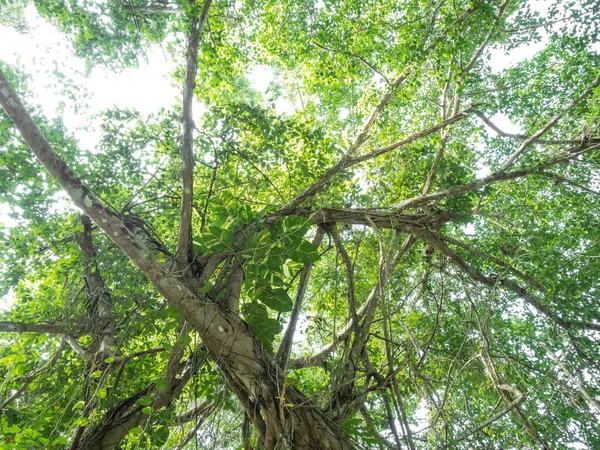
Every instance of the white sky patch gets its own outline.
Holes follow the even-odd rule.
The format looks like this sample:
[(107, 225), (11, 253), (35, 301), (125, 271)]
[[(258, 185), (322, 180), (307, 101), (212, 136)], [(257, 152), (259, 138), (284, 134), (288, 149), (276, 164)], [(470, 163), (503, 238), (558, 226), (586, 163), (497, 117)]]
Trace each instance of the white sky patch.
[(539, 52), (544, 49), (548, 42), (547, 36), (544, 36), (540, 42), (531, 42), (520, 46), (507, 52), (502, 49), (493, 49), (489, 52), (490, 56), (489, 64), (493, 73), (496, 74), (513, 67), (525, 60), (529, 59)]
[(7, 294), (1, 297), (0, 298), (0, 314), (6, 312), (7, 312), (11, 309), (14, 304), (16, 300), (15, 292), (11, 289)]
[(338, 117), (340, 121), (344, 121), (349, 116), (350, 112), (351, 111), (347, 108), (340, 108), (338, 113)]
[[(91, 114), (107, 108), (135, 109), (144, 114), (154, 113), (173, 104), (173, 99), (180, 94), (180, 90), (174, 87), (168, 75), (173, 68), (160, 47), (155, 47), (147, 55), (148, 63), (140, 63), (140, 67), (127, 69), (116, 73), (95, 65), (88, 78), (85, 76), (86, 66), (84, 60), (73, 55), (70, 43), (60, 32), (38, 15), (34, 5), (29, 5), (26, 9), (26, 17), (31, 31), (26, 34), (17, 32), (10, 27), (0, 26), (0, 59), (7, 63), (19, 66), (27, 73), (32, 74), (29, 84), (35, 102), (40, 104), (46, 114), (52, 116), (58, 113), (61, 102), (65, 103), (63, 119), (66, 127), (75, 134), (80, 141), (82, 147), (90, 150), (98, 141), (99, 135), (78, 129), (89, 122)], [(53, 74), (54, 69), (61, 71), (77, 86), (88, 92), (90, 96), (87, 100), (90, 108), (83, 111), (74, 109), (61, 93), (63, 87), (62, 81)]]
[(4, 228), (11, 228), (17, 225), (18, 223), (14, 218), (10, 216), (11, 208), (9, 204), (5, 203), (0, 203), (0, 232)]
[[(271, 68), (266, 66), (255, 66), (247, 75), (247, 76), (252, 88), (260, 92), (264, 95), (266, 94), (272, 82), (275, 81), (276, 77), (275, 71)], [(275, 111), (279, 114), (285, 114), (292, 115), (298, 108), (291, 99), (287, 98), (284, 91), (281, 96), (275, 100)]]
[(476, 231), (474, 225), (471, 223), (469, 223), (462, 227), (462, 230), (465, 234), (470, 235), (474, 235)]
[(506, 133), (515, 134), (520, 134), (524, 132), (520, 127), (512, 122), (509, 117), (503, 114), (498, 113), (490, 118), (491, 122), (502, 131)]
[(248, 74), (248, 78), (253, 88), (258, 91), (264, 94), (266, 93), (269, 87), (271, 82), (275, 80), (275, 76), (274, 71), (270, 68), (266, 66), (257, 66)]

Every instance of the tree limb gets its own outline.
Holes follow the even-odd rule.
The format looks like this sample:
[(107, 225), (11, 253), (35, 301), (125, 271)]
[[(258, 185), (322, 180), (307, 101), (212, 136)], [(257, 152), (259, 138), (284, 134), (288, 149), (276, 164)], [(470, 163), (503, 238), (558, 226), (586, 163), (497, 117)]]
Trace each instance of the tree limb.
[(92, 326), (71, 325), (67, 325), (44, 323), (28, 323), (4, 321), (0, 321), (0, 333), (4, 332), (7, 333), (36, 333), (57, 334), (61, 335), (66, 334), (74, 336), (79, 336), (88, 334), (92, 334)]
[[(292, 347), (298, 319), (299, 317), (311, 272), (314, 264), (305, 264), (302, 269), (299, 280), (294, 305), (289, 319), (288, 324), (277, 353), (276, 361), (285, 374), (287, 367)], [(325, 232), (324, 227), (318, 227), (312, 243), (317, 249), (321, 243)]]
[(445, 127), (466, 117), (469, 110), (466, 110), (438, 124), (417, 133), (415, 133), (401, 140), (382, 148), (367, 153), (359, 156), (353, 156), (348, 152), (333, 166), (329, 169), (311, 185), (280, 209), (280, 213), (296, 209), (297, 207), (324, 187), (329, 184), (333, 177), (343, 172), (347, 169), (362, 162), (372, 159), (427, 136)]
[(187, 41), (185, 82), (184, 82), (182, 108), (182, 118), (183, 128), (181, 149), (182, 165), (182, 191), (176, 258), (178, 270), (185, 271), (189, 264), (191, 237), (191, 226), (194, 174), (193, 139), (194, 122), (192, 112), (192, 106), (193, 94), (196, 83), (196, 79), (200, 38), (212, 0), (205, 0), (200, 16), (194, 16), (190, 24), (190, 30)]
[(549, 167), (570, 161), (585, 153), (600, 148), (600, 142), (592, 145), (586, 144), (571, 148), (557, 157), (551, 159), (532, 168), (509, 172), (498, 171), (490, 175), (465, 184), (452, 186), (444, 190), (407, 199), (395, 205), (389, 210), (398, 213), (406, 209), (418, 207), (434, 201), (438, 201), (442, 199), (457, 196), (494, 183), (511, 180), (538, 173)]

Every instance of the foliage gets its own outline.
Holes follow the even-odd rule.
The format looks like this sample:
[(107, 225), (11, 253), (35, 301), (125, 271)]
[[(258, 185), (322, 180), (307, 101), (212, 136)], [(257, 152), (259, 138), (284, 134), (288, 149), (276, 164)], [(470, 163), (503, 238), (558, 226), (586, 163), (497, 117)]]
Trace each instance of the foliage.
[[(269, 426), (300, 448), (547, 448), (600, 448), (599, 286), (600, 264), (600, 106), (597, 1), (547, 1), (543, 12), (526, 0), (486, 2), (452, 1), (210, 1), (207, 20), (197, 29), (204, 5), (181, 1), (146, 0), (35, 0), (37, 12), (64, 33), (76, 55), (116, 71), (139, 64), (150, 50), (161, 44), (178, 64), (172, 79), (183, 84), (190, 65), (183, 56), (195, 30), (201, 30), (194, 96), (205, 108), (195, 112), (193, 185), (181, 185), (185, 98), (154, 115), (115, 109), (97, 112), (92, 121), (103, 134), (94, 151), (84, 151), (59, 117), (48, 117), (33, 102), (28, 75), (3, 63), (0, 68), (52, 146), (145, 252), (143, 262), (124, 256), (120, 242), (73, 208), (58, 182), (42, 169), (4, 109), (0, 111), (0, 202), (9, 204), (19, 226), (0, 229), (0, 294), (15, 301), (0, 317), (0, 449), (101, 448), (103, 438), (122, 448), (269, 448)], [(185, 188), (193, 190), (188, 266), (178, 266), (180, 205)], [(193, 308), (181, 308), (149, 274), (154, 262), (190, 291)], [(23, 1), (0, 1), (0, 22), (27, 32)], [(498, 55), (543, 42), (541, 51), (504, 69), (496, 67)], [(328, 424), (321, 436), (301, 419), (308, 410)], [(216, 307), (206, 326), (190, 311), (206, 304)], [(266, 92), (255, 89), (252, 72), (273, 78)], [(245, 384), (247, 366), (266, 376)], [(226, 323), (233, 328), (231, 341), (217, 341)], [(522, 131), (512, 135), (496, 124), (510, 122)], [(326, 447), (322, 435), (332, 436), (338, 447)]]

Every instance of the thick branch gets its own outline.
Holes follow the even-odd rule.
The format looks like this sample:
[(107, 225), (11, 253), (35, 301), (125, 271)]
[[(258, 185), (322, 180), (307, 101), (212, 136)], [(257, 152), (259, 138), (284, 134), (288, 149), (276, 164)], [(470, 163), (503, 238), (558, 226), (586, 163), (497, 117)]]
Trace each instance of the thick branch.
[(392, 229), (402, 233), (413, 233), (415, 229), (425, 228), (432, 229), (438, 229), (453, 218), (452, 214), (446, 211), (435, 211), (428, 213), (421, 213), (409, 215), (388, 210), (372, 208), (323, 208), (317, 209), (301, 208), (285, 213), (277, 213), (273, 218), (283, 215), (295, 215), (309, 217), (315, 225), (322, 225), (336, 223), (343, 223), (356, 225), (375, 226), (378, 228)]
[(91, 334), (92, 327), (90, 326), (53, 324), (45, 323), (24, 323), (18, 322), (0, 321), (0, 333), (4, 332), (15, 333), (35, 333), (58, 334), (68, 334), (74, 336), (78, 336), (87, 334)]
[[(14, 122), (26, 142), (51, 175), (55, 177), (78, 208), (82, 209), (126, 254), (142, 271), (171, 305), (176, 306), (199, 333), (204, 344), (230, 385), (247, 410), (253, 407), (251, 399), (256, 399), (266, 427), (260, 428), (275, 440), (286, 439), (279, 415), (279, 401), (273, 397), (273, 393), (280, 392), (284, 377), (277, 369), (262, 345), (243, 321), (236, 315), (227, 314), (204, 294), (195, 294), (181, 278), (175, 276), (160, 265), (158, 261), (148, 254), (148, 249), (136, 238), (115, 213), (109, 210), (97, 197), (70, 169), (42, 134), (29, 115), (2, 73), (0, 72), (0, 103)], [(320, 436), (318, 445), (335, 450), (346, 450), (352, 447), (335, 426), (322, 421), (318, 410), (298, 392), (288, 389), (286, 396), (291, 404), (303, 404), (307, 407), (288, 410), (293, 417), (288, 419)], [(307, 449), (314, 448), (311, 435), (290, 434), (297, 449)], [(254, 423), (260, 423), (263, 419), (255, 413), (258, 418)]]
[(182, 115), (183, 130), (181, 150), (182, 162), (182, 179), (183, 189), (181, 201), (180, 219), (176, 257), (177, 267), (181, 272), (188, 267), (191, 241), (191, 223), (193, 196), (194, 161), (193, 152), (193, 137), (194, 123), (192, 113), (192, 106), (193, 94), (196, 82), (199, 43), (210, 5), (212, 0), (205, 0), (200, 17), (194, 17), (191, 22), (187, 45), (185, 78), (183, 92)]
[(180, 361), (181, 355), (181, 345), (175, 345), (172, 351), (166, 368), (167, 386), (162, 390), (157, 390), (155, 385), (151, 384), (134, 395), (120, 402), (109, 409), (98, 423), (87, 429), (76, 446), (72, 446), (73, 450), (102, 450), (116, 447), (123, 438), (128, 434), (130, 430), (146, 423), (150, 415), (143, 411), (143, 407), (136, 403), (142, 396), (154, 393), (151, 405), (154, 411), (158, 411), (178, 397), (196, 369), (192, 363), (193, 358), (187, 361), (187, 367), (178, 379), (175, 375), (181, 367)]
[(100, 331), (101, 336), (98, 350), (101, 360), (115, 352), (113, 350), (117, 345), (117, 334), (113, 311), (112, 298), (105, 284), (96, 261), (96, 250), (93, 245), (92, 238), (92, 222), (88, 216), (84, 215), (80, 217), (84, 230), (80, 232), (76, 232), (75, 236), (80, 248), (85, 265), (85, 272), (86, 286), (90, 300), (93, 320)]

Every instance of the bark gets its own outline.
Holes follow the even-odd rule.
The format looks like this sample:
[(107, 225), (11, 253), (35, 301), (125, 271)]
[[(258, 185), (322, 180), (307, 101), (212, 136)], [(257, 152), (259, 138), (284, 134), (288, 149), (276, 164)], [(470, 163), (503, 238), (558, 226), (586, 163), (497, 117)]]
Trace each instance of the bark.
[(81, 220), (84, 230), (75, 234), (78, 243), (85, 263), (85, 277), (92, 316), (96, 326), (99, 330), (101, 336), (99, 342), (97, 359), (103, 359), (114, 353), (114, 349), (117, 345), (117, 341), (116, 337), (117, 333), (113, 312), (112, 298), (105, 284), (96, 261), (96, 251), (93, 245), (92, 238), (92, 223), (88, 216), (81, 216)]
[(8, 332), (13, 333), (35, 333), (58, 334), (68, 334), (73, 336), (77, 336), (91, 333), (92, 328), (91, 326), (71, 325), (53, 324), (47, 323), (28, 323), (4, 321), (0, 321), (0, 333)]
[(192, 211), (194, 175), (193, 138), (194, 124), (192, 110), (193, 93), (195, 88), (198, 62), (198, 55), (200, 39), (202, 32), (212, 0), (205, 0), (200, 16), (192, 19), (190, 25), (190, 32), (188, 36), (186, 59), (186, 68), (183, 92), (182, 118), (183, 130), (181, 150), (182, 164), (182, 191), (178, 240), (176, 256), (177, 266), (180, 271), (184, 271), (188, 268), (190, 254), (191, 242)]

